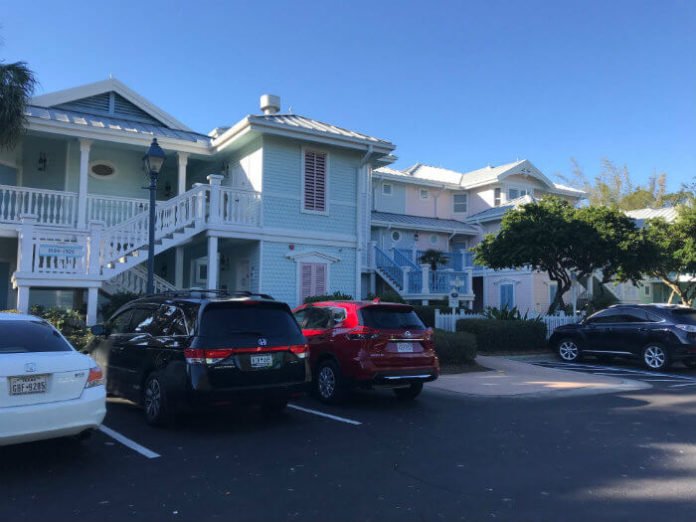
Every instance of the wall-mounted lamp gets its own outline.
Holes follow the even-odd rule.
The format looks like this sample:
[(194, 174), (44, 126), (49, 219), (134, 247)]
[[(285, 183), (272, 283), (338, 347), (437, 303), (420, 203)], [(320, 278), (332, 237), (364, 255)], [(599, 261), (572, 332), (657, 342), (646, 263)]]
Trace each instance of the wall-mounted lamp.
[(170, 182), (166, 181), (164, 187), (164, 194), (167, 199), (171, 198), (173, 194), (172, 190), (172, 186)]
[(42, 151), (39, 155), (38, 163), (37, 168), (38, 171), (46, 171), (47, 165), (47, 157), (45, 153), (43, 152)]
[(417, 242), (419, 238), (419, 236), (418, 232), (415, 232), (413, 235), (414, 242)]

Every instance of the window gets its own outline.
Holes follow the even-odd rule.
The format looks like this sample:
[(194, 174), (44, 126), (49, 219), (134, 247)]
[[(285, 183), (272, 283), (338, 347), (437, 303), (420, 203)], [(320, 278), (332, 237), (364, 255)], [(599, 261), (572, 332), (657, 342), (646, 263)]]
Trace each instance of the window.
[(467, 213), (467, 208), (468, 198), (466, 193), (459, 194), (453, 194), (453, 213)]
[(500, 309), (511, 309), (515, 306), (514, 299), (514, 284), (510, 283), (505, 283), (500, 285)]
[(327, 264), (323, 263), (300, 263), (300, 299), (301, 301), (310, 296), (321, 295), (325, 295), (327, 290), (328, 268)]
[(90, 163), (89, 174), (93, 177), (99, 179), (107, 178), (111, 177), (115, 175), (117, 171), (115, 165), (108, 161), (99, 160)]
[(494, 191), (494, 206), (496, 206), (496, 207), (501, 205), (501, 189), (499, 188), (495, 188)]
[(553, 283), (549, 283), (549, 303), (553, 303), (555, 299), (558, 288), (558, 284), (554, 282)]
[(430, 242), (432, 245), (436, 245), (438, 242), (439, 237), (435, 234), (431, 234), (430, 238)]
[(388, 183), (384, 183), (382, 186), (382, 191), (383, 195), (391, 196), (392, 194), (392, 184)]
[(127, 333), (129, 330), (130, 320), (132, 313), (132, 309), (128, 309), (114, 317), (113, 316), (109, 322), (108, 330), (110, 334), (118, 334)]
[(137, 308), (133, 309), (133, 314), (129, 331), (135, 333), (148, 333), (152, 335), (160, 335), (155, 319), (157, 310), (153, 307), (149, 307), (145, 308)]
[(420, 189), (419, 193), (420, 195), (420, 199), (421, 199), (425, 200), (429, 198), (429, 190), (425, 189)]
[(307, 309), (306, 320), (304, 328), (309, 329), (326, 329), (330, 327), (332, 322), (332, 315), (330, 309), (318, 307), (314, 307)]
[(41, 320), (8, 320), (2, 322), (2, 337), (0, 337), (0, 353), (22, 353), (45, 352), (59, 352), (72, 351), (71, 347), (59, 333), (48, 322)]
[(207, 338), (206, 342), (217, 339), (210, 344), (223, 347), (235, 345), (257, 346), (258, 337), (267, 338), (270, 346), (280, 341), (284, 344), (303, 344), (302, 335), (298, 325), (287, 305), (279, 302), (214, 302), (207, 305), (204, 309), (201, 320), (200, 329), (200, 335)]
[(531, 191), (526, 188), (512, 187), (508, 189), (508, 200), (511, 200), (531, 194)]
[(308, 150), (304, 154), (304, 202), (303, 206), (304, 210), (314, 212), (326, 212), (326, 189), (327, 182), (326, 178), (327, 154)]
[(421, 330), (426, 328), (416, 313), (409, 307), (385, 306), (368, 306), (360, 310), (361, 324), (370, 328), (389, 329), (398, 329), (407, 328)]
[(651, 289), (649, 284), (646, 284), (644, 287), (644, 295), (646, 296), (650, 296), (650, 291)]
[(171, 305), (162, 305), (159, 309), (155, 320), (157, 324), (158, 335), (167, 336), (184, 336), (188, 334), (187, 326), (185, 317), (182, 311), (176, 307)]
[(401, 239), (401, 233), (398, 231), (393, 231), (391, 235), (393, 241), (396, 242), (400, 241)]

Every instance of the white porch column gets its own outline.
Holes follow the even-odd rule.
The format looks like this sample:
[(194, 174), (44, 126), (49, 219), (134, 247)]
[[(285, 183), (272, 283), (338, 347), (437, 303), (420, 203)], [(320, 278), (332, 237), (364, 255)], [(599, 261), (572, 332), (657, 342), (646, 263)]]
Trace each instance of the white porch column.
[(90, 152), (92, 140), (80, 139), (80, 166), (78, 192), (78, 217), (77, 228), (86, 228), (87, 224), (87, 204), (88, 182), (88, 175)]
[(180, 195), (186, 192), (187, 165), (189, 154), (184, 152), (177, 152), (178, 160), (178, 194)]
[(421, 264), (422, 276), (422, 288), (421, 292), (424, 294), (430, 294), (430, 266), (427, 264)]
[(212, 290), (217, 289), (218, 283), (219, 262), (218, 255), (218, 237), (214, 236), (208, 236), (208, 252), (207, 289)]
[(18, 286), (17, 291), (17, 310), (23, 313), (28, 313), (29, 309), (29, 293), (30, 287), (26, 286)]
[(179, 289), (183, 288), (184, 264), (184, 247), (176, 247), (175, 252), (175, 280), (174, 285)]
[(409, 267), (404, 267), (403, 270), (403, 276), (404, 274), (403, 282), (404, 286), (403, 287), (403, 293), (404, 295), (409, 293), (410, 280), (411, 276), (411, 268)]
[(87, 326), (91, 326), (97, 323), (97, 316), (98, 294), (99, 287), (91, 287), (87, 289), (88, 293), (87, 298), (87, 305), (86, 322)]
[(221, 222), (221, 210), (220, 203), (221, 195), (220, 188), (223, 177), (222, 175), (214, 174), (206, 176), (210, 186), (209, 223), (213, 224)]

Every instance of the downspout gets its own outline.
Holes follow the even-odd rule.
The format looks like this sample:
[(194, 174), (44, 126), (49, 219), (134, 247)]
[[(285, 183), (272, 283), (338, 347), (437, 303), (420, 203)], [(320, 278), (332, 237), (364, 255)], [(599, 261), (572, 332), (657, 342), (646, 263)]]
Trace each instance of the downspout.
[[(364, 246), (364, 225), (363, 220), (366, 216), (365, 201), (368, 189), (369, 178), (369, 172), (367, 166), (369, 160), (373, 153), (373, 144), (368, 144), (366, 152), (361, 160), (357, 175), (356, 184), (356, 244), (355, 267), (355, 299), (361, 299), (362, 281), (362, 254)], [(364, 172), (364, 176), (360, 175)]]

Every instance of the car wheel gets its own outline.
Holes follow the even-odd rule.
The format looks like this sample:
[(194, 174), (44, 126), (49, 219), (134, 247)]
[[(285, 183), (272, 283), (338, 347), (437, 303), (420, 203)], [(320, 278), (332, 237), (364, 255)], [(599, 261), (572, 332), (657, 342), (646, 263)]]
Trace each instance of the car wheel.
[(392, 390), (398, 399), (406, 401), (415, 399), (421, 392), (423, 388), (423, 383), (412, 383), (409, 387), (401, 388), (396, 388)]
[(327, 360), (320, 363), (317, 369), (315, 384), (316, 394), (321, 401), (327, 403), (337, 403), (342, 401), (345, 397), (344, 382), (337, 364), (334, 360)]
[(169, 424), (172, 420), (171, 408), (166, 396), (165, 387), (161, 375), (156, 372), (147, 377), (143, 392), (143, 403), (146, 420), (150, 425), (157, 426), (164, 426)]
[(656, 370), (663, 370), (668, 368), (670, 364), (669, 354), (663, 346), (658, 344), (650, 344), (643, 349), (642, 356), (644, 365), (649, 369)]
[(685, 359), (682, 361), (685, 366), (690, 369), (695, 369), (696, 367), (696, 359)]
[(577, 344), (574, 340), (570, 339), (561, 339), (557, 344), (557, 352), (560, 358), (565, 362), (578, 362), (581, 358), (581, 352)]
[(265, 399), (261, 405), (261, 409), (265, 414), (270, 415), (275, 415), (279, 414), (284, 411), (287, 406), (289, 401), (287, 397), (281, 398)]

